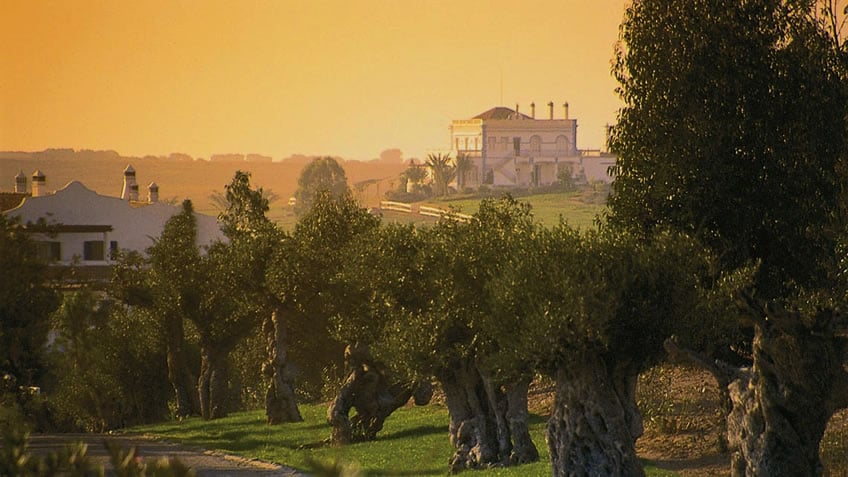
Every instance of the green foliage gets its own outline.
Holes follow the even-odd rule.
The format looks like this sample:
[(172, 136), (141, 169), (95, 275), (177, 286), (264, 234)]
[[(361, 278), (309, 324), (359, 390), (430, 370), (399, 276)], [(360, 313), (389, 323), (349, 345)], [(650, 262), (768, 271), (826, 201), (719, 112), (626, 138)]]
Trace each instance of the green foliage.
[(305, 391), (310, 399), (321, 398), (322, 376), (332, 375), (341, 370), (344, 344), (332, 339), (329, 328), (329, 319), (341, 310), (357, 306), (345, 285), (339, 278), (339, 272), (348, 257), (348, 248), (358, 236), (367, 234), (379, 225), (379, 218), (372, 216), (349, 196), (336, 197), (328, 193), (319, 193), (313, 207), (300, 218), (293, 233), (285, 238), (275, 250), (267, 271), (266, 285), (274, 297), (284, 317), (291, 346), (289, 357), (299, 368), (301, 374), (298, 378), (300, 391)]
[[(483, 200), (473, 220), (466, 223), (445, 219), (429, 230), (392, 224), (363, 239), (346, 263), (342, 275), (350, 294), (359, 294), (358, 307), (348, 309), (335, 320), (336, 335), (349, 342), (371, 343), (373, 353), (405, 375), (424, 377), (455, 367), (457, 362), (471, 360), (491, 374), (507, 381), (540, 368), (551, 372), (583, 351), (599, 352), (611, 359), (623, 358), (640, 370), (664, 354), (662, 342), (673, 334), (689, 334), (691, 329), (712, 322), (710, 337), (731, 327), (712, 313), (731, 302), (729, 291), (720, 297), (711, 255), (695, 241), (676, 233), (658, 233), (649, 243), (634, 235), (613, 231), (580, 233), (564, 224), (550, 229), (537, 224), (528, 205), (507, 197), (499, 200)], [(728, 276), (727, 283), (739, 284)]]
[(231, 397), (234, 409), (245, 410), (259, 409), (265, 405), (265, 382), (262, 373), (262, 367), (267, 358), (267, 353), (265, 347), (265, 337), (260, 333), (254, 333), (247, 336), (237, 344), (231, 353), (229, 358)]
[(568, 192), (576, 190), (576, 185), (575, 181), (573, 177), (573, 168), (571, 164), (565, 163), (567, 164), (561, 164), (558, 171), (556, 185), (560, 190)]
[(83, 289), (79, 291), (66, 293), (61, 308), (53, 315), (53, 327), (57, 333), (49, 357), (51, 365), (49, 384), (46, 389), (57, 427), (66, 431), (77, 430), (101, 432), (131, 424), (158, 420), (167, 417), (167, 404), (171, 391), (164, 368), (165, 357), (159, 334), (159, 328), (144, 310), (119, 307), (107, 307), (89, 290)]
[(829, 274), (821, 267), (833, 253), (833, 229), (841, 220), (845, 152), (847, 147), (845, 59), (836, 40), (819, 21), (812, 2), (756, 1), (729, 0), (685, 2), (665, 0), (633, 3), (625, 15), (614, 72), (620, 84), (619, 93), (625, 104), (611, 133), (610, 148), (618, 154), (617, 173), (610, 205), (610, 223), (649, 233), (657, 228), (670, 228), (692, 234), (718, 252), (723, 268), (732, 269), (760, 260), (754, 283), (761, 297), (777, 297), (793, 286), (822, 287)]
[(316, 158), (304, 167), (298, 180), (298, 188), (295, 194), (296, 202), (295, 209), (296, 215), (302, 215), (311, 209), (319, 194), (327, 193), (334, 197), (340, 197), (349, 195), (350, 191), (344, 169), (337, 160), (331, 157)]
[(236, 171), (231, 183), (225, 186), (225, 192), (222, 202), (223, 209), (218, 218), (225, 235), (231, 239), (243, 234), (254, 235), (272, 226), (266, 216), (269, 209), (269, 201), (262, 188), (253, 190), (250, 183), (250, 172)]
[(46, 342), (49, 328), (49, 315), (59, 304), (59, 296), (47, 283), (45, 264), (38, 259), (35, 246), (17, 219), (0, 214), (0, 270), (4, 270), (0, 277), (0, 377), (7, 375), (13, 376), (18, 385), (28, 386), (36, 384), (43, 372), (42, 351)]

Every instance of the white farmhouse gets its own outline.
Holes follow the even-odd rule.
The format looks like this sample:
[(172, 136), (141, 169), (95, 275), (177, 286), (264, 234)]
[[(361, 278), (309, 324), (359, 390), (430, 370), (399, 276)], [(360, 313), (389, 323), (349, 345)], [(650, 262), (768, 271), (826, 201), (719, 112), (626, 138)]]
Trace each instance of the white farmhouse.
[[(146, 201), (139, 201), (134, 169), (130, 165), (124, 172), (124, 185), (122, 198), (100, 195), (75, 180), (51, 194), (44, 190), (44, 175), (38, 170), (33, 175), (33, 188), (31, 196), (26, 196), (18, 206), (4, 212), (7, 216), (18, 216), (39, 246), (39, 254), (54, 265), (74, 265), (81, 268), (94, 267), (105, 269), (112, 265), (114, 253), (118, 250), (144, 252), (161, 233), (167, 220), (182, 211), (181, 206), (158, 202), (158, 186), (153, 182), (148, 188), (149, 194)], [(198, 245), (209, 245), (215, 241), (224, 239), (217, 218), (196, 213), (198, 232)]]
[(616, 162), (613, 155), (596, 151), (582, 151), (577, 148), (577, 120), (569, 118), (568, 103), (562, 105), (562, 118), (555, 118), (553, 102), (549, 102), (547, 119), (537, 119), (535, 103), (530, 104), (530, 115), (519, 112), (519, 108), (496, 107), (469, 119), (453, 120), (450, 126), (451, 146), (450, 154), (454, 157), (464, 155), (471, 159), (472, 168), (456, 181), (467, 187), (477, 187), (481, 185), (527, 187), (550, 185), (556, 182), (561, 171), (567, 167), (578, 181), (597, 181), (610, 182), (612, 179), (607, 172), (608, 167)]

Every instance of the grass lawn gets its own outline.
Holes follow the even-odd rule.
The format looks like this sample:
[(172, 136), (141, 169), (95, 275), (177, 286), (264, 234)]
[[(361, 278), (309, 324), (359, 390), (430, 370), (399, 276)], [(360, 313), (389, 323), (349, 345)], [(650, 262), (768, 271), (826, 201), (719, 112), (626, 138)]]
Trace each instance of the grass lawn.
[[(592, 197), (590, 192), (556, 193), (549, 193), (523, 196), (516, 198), (522, 202), (529, 203), (532, 207), (533, 214), (540, 222), (548, 226), (556, 225), (561, 217), (570, 225), (578, 228), (585, 229), (593, 227), (595, 217), (605, 209), (601, 199)], [(480, 198), (468, 199), (446, 199), (435, 201), (429, 203), (440, 208), (455, 207), (462, 213), (471, 214), (476, 212), (480, 203)]]
[[(325, 420), (327, 405), (304, 405), (300, 407), (305, 422), (275, 426), (266, 426), (263, 411), (240, 412), (219, 420), (205, 422), (198, 418), (130, 428), (126, 432), (147, 434), (170, 441), (286, 465), (308, 471), (310, 459), (328, 464), (338, 461), (355, 464), (372, 476), (444, 476), (447, 472), (447, 464), (452, 452), (448, 437), (448, 415), (444, 405), (433, 404), (423, 407), (407, 407), (399, 409), (386, 422), (376, 441), (355, 444), (340, 448), (328, 446), (325, 442), (331, 431)], [(544, 438), (545, 419), (539, 416), (531, 415), (531, 434), (541, 455), (540, 462), (516, 467), (491, 469), (467, 474), (485, 476), (543, 476), (551, 474), (548, 453)], [(666, 476), (677, 475), (647, 466), (646, 471), (649, 476)]]

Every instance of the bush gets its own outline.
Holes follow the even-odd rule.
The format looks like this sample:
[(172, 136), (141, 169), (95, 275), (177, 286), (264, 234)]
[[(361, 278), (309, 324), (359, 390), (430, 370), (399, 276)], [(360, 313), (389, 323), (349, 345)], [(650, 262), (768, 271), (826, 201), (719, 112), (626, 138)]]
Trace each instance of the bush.
[(255, 333), (239, 343), (230, 355), (230, 387), (231, 391), (230, 400), (236, 410), (251, 410), (263, 408), (265, 398), (266, 384), (261, 371), (263, 364), (267, 359), (264, 336), (260, 333)]
[(53, 325), (58, 334), (49, 354), (49, 359), (52, 364), (50, 379), (44, 387), (57, 428), (68, 431), (92, 431), (101, 432), (134, 424), (156, 421), (168, 417), (168, 402), (172, 393), (165, 364), (166, 358), (155, 321), (140, 309), (108, 306), (97, 301), (92, 293), (84, 290), (66, 295), (62, 306), (53, 317)]

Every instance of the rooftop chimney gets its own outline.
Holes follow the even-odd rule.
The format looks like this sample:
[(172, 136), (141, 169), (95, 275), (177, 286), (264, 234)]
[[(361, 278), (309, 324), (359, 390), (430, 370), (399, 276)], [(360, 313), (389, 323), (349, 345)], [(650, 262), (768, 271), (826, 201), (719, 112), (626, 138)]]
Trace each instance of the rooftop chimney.
[(139, 191), (138, 184), (131, 184), (129, 188), (129, 201), (138, 201), (139, 195)]
[(155, 203), (159, 201), (159, 187), (155, 182), (151, 182), (148, 187), (148, 203)]
[(569, 106), (568, 102), (566, 102), (563, 104), (564, 112), (564, 119), (569, 119), (569, 113), (568, 108), (569, 110)]
[(534, 120), (535, 118), (535, 102), (531, 102), (531, 116)]
[(27, 185), (27, 177), (21, 170), (15, 177), (15, 185), (14, 192), (22, 194), (26, 193)]
[[(125, 169), (123, 173), (124, 176), (121, 197), (122, 200), (138, 200), (138, 189), (135, 176), (136, 174), (134, 168), (129, 164)], [(135, 185), (136, 194), (134, 199), (130, 197), (131, 192), (131, 188)]]
[(549, 119), (553, 120), (554, 118), (554, 104), (551, 100), (548, 104), (549, 110)]
[(520, 118), (519, 105), (520, 104), (516, 103), (515, 112), (515, 117), (516, 119)]
[(32, 175), (32, 197), (38, 197), (46, 195), (46, 176), (39, 170), (35, 170)]

